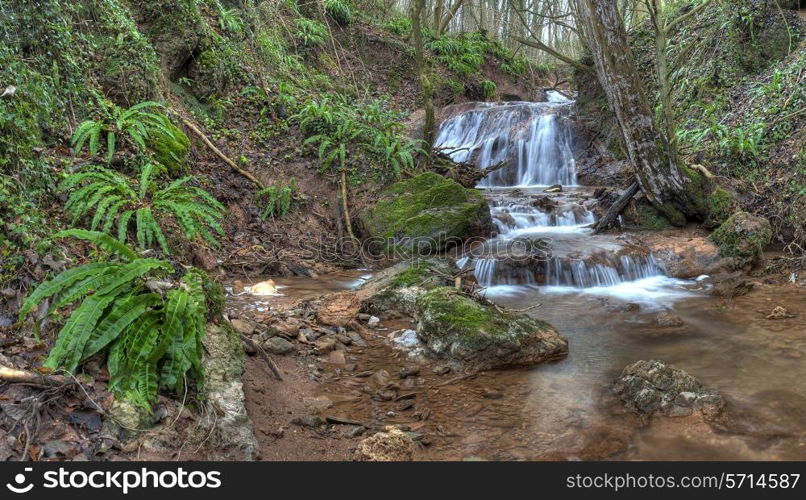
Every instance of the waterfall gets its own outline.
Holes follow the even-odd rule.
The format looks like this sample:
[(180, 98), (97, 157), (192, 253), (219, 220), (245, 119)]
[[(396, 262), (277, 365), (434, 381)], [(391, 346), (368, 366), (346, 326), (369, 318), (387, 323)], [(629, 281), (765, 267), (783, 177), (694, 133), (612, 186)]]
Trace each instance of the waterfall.
[[(645, 279), (664, 276), (664, 269), (651, 255), (624, 253), (624, 244), (607, 235), (591, 236), (588, 227), (596, 218), (588, 208), (592, 192), (578, 188), (572, 149), (572, 130), (566, 117), (574, 104), (560, 93), (548, 91), (546, 103), (469, 103), (452, 107), (447, 111), (448, 117), (441, 125), (436, 142), (455, 162), (472, 162), (484, 170), (505, 160), (508, 164), (485, 177), (477, 187), (485, 190), (498, 236), (484, 244), (483, 252), (463, 255), (457, 262), (460, 268), (472, 267), (477, 282), (483, 287), (542, 286), (552, 290), (585, 290), (612, 289)], [(536, 242), (542, 240), (546, 252), (520, 254), (514, 248), (520, 243)], [(536, 187), (556, 184), (565, 187), (561, 192), (546, 193)]]
[(449, 118), (442, 123), (436, 141), (436, 147), (444, 150), (454, 161), (461, 162), (473, 161), (479, 168), (485, 169), (506, 160), (510, 165), (492, 173), (482, 181), (479, 187), (522, 187), (560, 184), (566, 186), (577, 185), (576, 171), (571, 144), (572, 136), (569, 123), (560, 115), (569, 109), (570, 102), (558, 101), (546, 103), (476, 103), (472, 109)]

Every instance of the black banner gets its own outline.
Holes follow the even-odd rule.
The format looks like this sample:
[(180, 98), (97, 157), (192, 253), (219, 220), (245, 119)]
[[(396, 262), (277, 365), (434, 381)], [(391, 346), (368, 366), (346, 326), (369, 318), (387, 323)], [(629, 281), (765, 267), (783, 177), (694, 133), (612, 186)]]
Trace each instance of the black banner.
[(299, 497), (310, 498), (315, 495), (357, 498), (379, 498), (404, 495), (408, 498), (448, 495), (452, 498), (481, 495), (495, 498), (507, 495), (543, 497), (549, 495), (572, 495), (576, 498), (645, 498), (649, 495), (683, 498), (741, 497), (802, 498), (806, 489), (806, 463), (778, 462), (753, 463), (735, 462), (542, 462), (520, 463), (470, 462), (456, 463), (320, 463), (256, 462), (244, 463), (222, 462), (8, 462), (0, 466), (0, 498), (145, 498), (157, 495), (161, 498), (220, 498), (224, 495), (236, 495), (240, 498)]

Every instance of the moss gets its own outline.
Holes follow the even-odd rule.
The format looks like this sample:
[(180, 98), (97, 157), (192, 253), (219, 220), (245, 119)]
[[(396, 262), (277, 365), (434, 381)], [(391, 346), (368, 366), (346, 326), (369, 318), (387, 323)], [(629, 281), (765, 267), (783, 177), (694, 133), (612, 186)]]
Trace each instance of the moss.
[(482, 304), (452, 287), (437, 287), (421, 295), (417, 302), (421, 317), (428, 324), (426, 328), (437, 332), (444, 337), (459, 337), (464, 343), (499, 338), (510, 338), (524, 331), (534, 331), (550, 328), (549, 324), (527, 316), (518, 316), (501, 313), (492, 306)]
[(707, 181), (701, 173), (681, 163), (680, 167), (681, 171), (688, 177), (689, 181), (687, 188), (687, 198), (691, 204), (689, 211), (692, 215), (697, 215), (704, 216), (707, 212), (706, 192), (707, 188)]
[(706, 217), (703, 224), (705, 228), (713, 229), (725, 222), (731, 214), (734, 203), (733, 198), (729, 192), (721, 187), (717, 187), (709, 196), (707, 202), (708, 209)]
[(472, 236), (489, 234), (491, 223), (489, 208), (485, 199), (477, 190), (465, 188), (453, 181), (442, 177), (431, 171), (392, 185), (383, 193), (379, 202), (362, 215), (362, 220), (371, 237), (383, 239), (379, 246), (386, 248), (398, 246), (410, 249), (420, 248), (431, 253), (443, 249), (454, 239), (462, 240)]
[(669, 222), (667, 219), (651, 206), (644, 205), (638, 208), (638, 223), (641, 228), (651, 230), (660, 230), (669, 227)]
[(729, 259), (734, 268), (739, 269), (756, 262), (760, 257), (765, 247), (770, 243), (772, 234), (770, 223), (765, 218), (754, 216), (746, 212), (738, 212), (731, 216), (711, 234), (710, 239), (719, 249), (720, 255)]

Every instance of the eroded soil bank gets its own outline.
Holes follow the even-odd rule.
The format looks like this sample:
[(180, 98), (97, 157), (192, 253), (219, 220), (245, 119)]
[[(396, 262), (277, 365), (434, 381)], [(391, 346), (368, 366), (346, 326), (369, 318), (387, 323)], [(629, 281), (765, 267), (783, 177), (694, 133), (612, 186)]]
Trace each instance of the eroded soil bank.
[[(361, 439), (388, 426), (399, 426), (416, 441), (415, 460), (535, 460), (552, 459), (803, 460), (806, 456), (806, 369), (801, 360), (806, 347), (806, 295), (799, 283), (756, 278), (751, 293), (730, 300), (710, 296), (696, 283), (672, 292), (664, 288), (637, 301), (589, 292), (560, 293), (532, 288), (490, 297), (504, 308), (523, 309), (541, 304), (529, 312), (555, 325), (570, 342), (569, 358), (532, 369), (484, 371), (470, 376), (450, 370), (445, 363), (402, 347), (401, 332), (412, 327), (411, 318), (390, 316), (371, 328), (362, 316), (359, 329), (348, 334), (317, 325), (311, 310), (298, 305), (315, 296), (356, 286), (368, 272), (358, 271), (311, 278), (278, 279), (282, 296), (257, 298), (246, 295), (229, 297), (228, 316), (248, 321), (255, 340), (278, 334), (290, 338), (294, 348), (288, 355), (273, 355), (285, 380), (277, 381), (260, 355), (250, 356), (244, 378), (247, 404), (263, 460), (346, 460), (358, 458), (354, 450)], [(720, 420), (709, 425), (697, 417), (654, 418), (647, 424), (624, 407), (609, 388), (624, 366), (640, 359), (660, 359), (690, 373), (723, 395), (728, 404)], [(775, 319), (770, 312), (780, 305), (791, 316)], [(661, 312), (680, 320), (665, 323)]]

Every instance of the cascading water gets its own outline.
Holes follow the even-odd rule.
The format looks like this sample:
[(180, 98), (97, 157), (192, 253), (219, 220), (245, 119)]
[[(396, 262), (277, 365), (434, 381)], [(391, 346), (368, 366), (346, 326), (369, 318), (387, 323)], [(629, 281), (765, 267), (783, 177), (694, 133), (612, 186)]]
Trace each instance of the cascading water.
[[(486, 191), (497, 232), (497, 237), (457, 262), (460, 267), (472, 266), (478, 284), (488, 288), (511, 289), (512, 285), (536, 285), (555, 291), (616, 289), (624, 284), (664, 278), (664, 269), (651, 255), (630, 253), (613, 237), (591, 235), (588, 226), (596, 220), (590, 208), (592, 194), (583, 188), (577, 188), (571, 129), (568, 118), (574, 103), (557, 92), (549, 92), (547, 103), (473, 103), (457, 106), (440, 127), (436, 144), (456, 161), (472, 162), (484, 170), (505, 161), (509, 164), (492, 172), (476, 186)], [(535, 187), (562, 184), (564, 191), (549, 193)], [(521, 246), (513, 251), (513, 245)]]
[(473, 162), (482, 170), (507, 161), (509, 165), (490, 174), (477, 186), (482, 188), (544, 186), (556, 184), (577, 185), (576, 172), (571, 143), (572, 136), (569, 124), (561, 114), (568, 112), (571, 102), (567, 102), (541, 103), (513, 102), (505, 103), (478, 103), (470, 110), (456, 115), (444, 121), (440, 128), (436, 144), (456, 162)]

